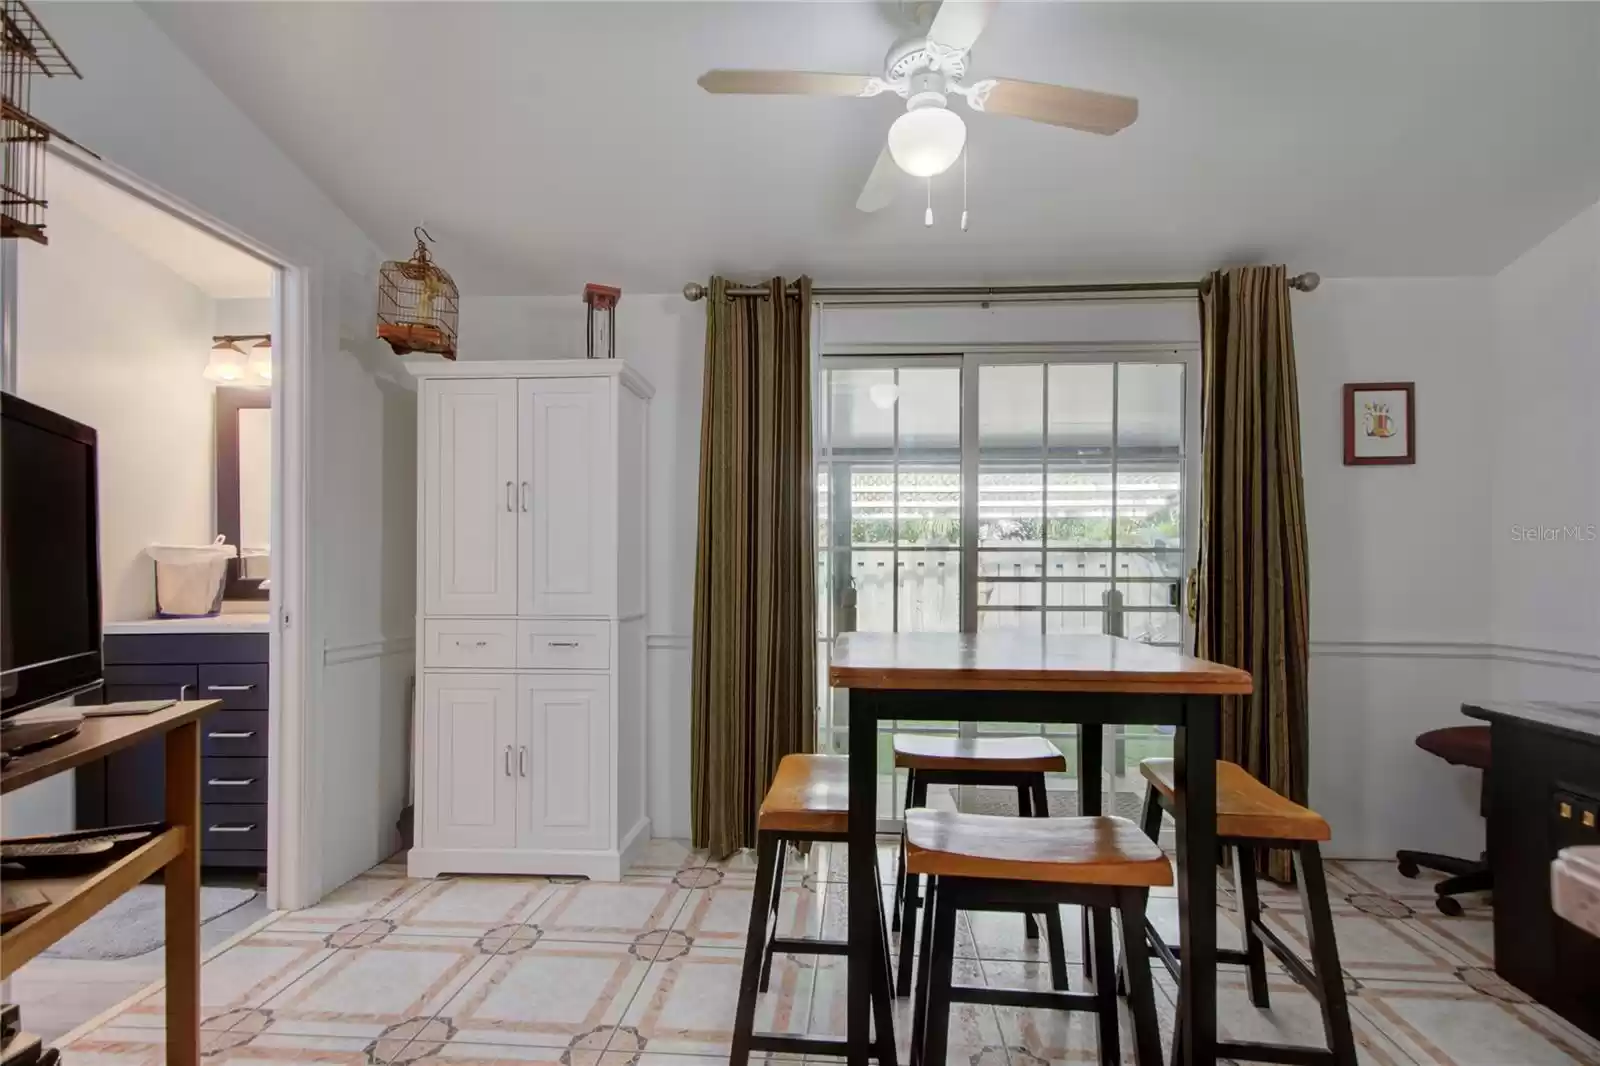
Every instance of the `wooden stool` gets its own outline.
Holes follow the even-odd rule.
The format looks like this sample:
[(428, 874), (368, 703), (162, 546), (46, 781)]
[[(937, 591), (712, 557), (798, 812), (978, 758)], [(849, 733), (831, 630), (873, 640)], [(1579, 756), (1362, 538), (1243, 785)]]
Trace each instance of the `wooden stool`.
[[(908, 770), (904, 809), (926, 807), (928, 786), (935, 784), (1008, 786), (1017, 788), (1019, 814), (1024, 817), (1048, 817), (1045, 773), (1066, 771), (1067, 761), (1053, 743), (1041, 736), (1005, 738), (957, 738), (895, 733), (893, 740), (895, 768)], [(906, 871), (906, 844), (903, 832), (898, 853), (892, 929), (902, 933), (896, 977), (896, 994), (902, 998), (911, 994), (916, 913), (920, 904), (918, 878)], [(1054, 988), (1068, 989), (1063, 935), (1058, 911), (1051, 907), (1045, 915), (1049, 939), (1049, 960)], [(1030, 941), (1039, 937), (1033, 914), (1024, 913), (1025, 933)], [(1087, 945), (1088, 918), (1084, 916)]]
[[(1217, 961), (1246, 965), (1251, 1002), (1261, 1009), (1269, 1006), (1264, 947), (1271, 949), (1290, 976), (1314, 995), (1321, 1007), (1329, 1050), (1258, 1042), (1218, 1042), (1217, 1058), (1290, 1064), (1332, 1063), (1338, 1066), (1355, 1066), (1357, 1060), (1342, 971), (1340, 967), (1319, 845), (1331, 837), (1330, 827), (1320, 815), (1277, 794), (1234, 762), (1217, 762), (1217, 835), (1219, 849), (1231, 846), (1244, 921), (1245, 950), (1217, 950)], [(1312, 957), (1310, 967), (1262, 921), (1255, 869), (1256, 851), (1263, 846), (1292, 847)], [(1158, 839), (1163, 811), (1173, 808), (1174, 776), (1172, 759), (1146, 759), (1139, 766), (1148, 783), (1143, 829), (1152, 841)], [(1164, 943), (1153, 924), (1145, 925), (1151, 948), (1176, 978), (1180, 962), (1180, 951)]]
[[(1143, 930), (1149, 887), (1173, 884), (1172, 869), (1162, 851), (1127, 820), (1111, 817), (1020, 819), (915, 809), (906, 813), (907, 869), (917, 875), (928, 875), (928, 902), (922, 928), (922, 956), (914, 1008), (912, 1066), (944, 1064), (951, 1002), (1088, 1011), (1097, 1014), (1101, 1064), (1121, 1062), (1110, 908), (1120, 910), (1125, 964), (1138, 1066), (1159, 1066), (1161, 1049)], [(1098, 980), (1093, 994), (953, 986), (955, 922), (958, 911), (1055, 911), (1062, 903), (1083, 906), (1092, 914)]]
[[(839, 756), (792, 754), (784, 757), (758, 813), (757, 866), (729, 1066), (746, 1066), (752, 1050), (794, 1055), (847, 1055), (847, 1040), (753, 1032), (757, 993), (768, 991), (773, 954), (848, 955), (848, 942), (808, 938), (786, 938), (777, 936), (776, 920), (782, 893), (784, 852), (790, 842), (847, 841), (849, 795), (847, 758)], [(872, 995), (876, 1032), (874, 1056), (882, 1066), (895, 1066), (889, 940), (880, 891), (877, 916), (881, 964), (874, 972)], [(870, 920), (864, 914), (851, 920)]]

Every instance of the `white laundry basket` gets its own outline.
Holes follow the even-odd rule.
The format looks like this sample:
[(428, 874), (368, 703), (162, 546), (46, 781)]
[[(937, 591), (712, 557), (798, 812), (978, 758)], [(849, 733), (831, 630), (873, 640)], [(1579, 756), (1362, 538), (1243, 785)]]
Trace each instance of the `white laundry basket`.
[(146, 550), (155, 563), (157, 616), (165, 618), (203, 617), (220, 614), (229, 560), (237, 554), (235, 547), (226, 544), (220, 534), (212, 545), (149, 545)]

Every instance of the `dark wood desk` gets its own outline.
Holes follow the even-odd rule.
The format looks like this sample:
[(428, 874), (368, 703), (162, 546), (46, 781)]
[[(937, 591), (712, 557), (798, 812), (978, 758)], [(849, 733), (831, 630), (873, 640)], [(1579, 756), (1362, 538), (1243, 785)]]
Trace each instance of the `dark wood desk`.
[(1551, 905), (1551, 866), (1562, 847), (1600, 845), (1600, 704), (1565, 704), (1534, 702), (1484, 702), (1463, 705), (1463, 714), (1491, 723), (1492, 767), (1489, 777), (1488, 853), (1493, 875), (1495, 968), (1501, 976), (1588, 1033), (1600, 1038), (1600, 940), (1556, 916)]
[(218, 700), (184, 701), (164, 710), (144, 715), (90, 719), (69, 740), (14, 759), (0, 773), (0, 794), (7, 793), (159, 736), (165, 737), (164, 819), (168, 828), (143, 845), (96, 872), (84, 876), (27, 882), (51, 900), (46, 908), (0, 935), (0, 980), (7, 977), (121, 895), (160, 870), (165, 874), (166, 1063), (195, 1066), (200, 1062), (200, 884), (200, 716), (220, 705)]
[[(1215, 768), (1220, 697), (1251, 693), (1253, 681), (1244, 671), (1116, 637), (994, 633), (964, 634), (851, 634), (838, 638), (830, 666), (830, 685), (849, 690), (850, 792), (848, 882), (850, 915), (874, 915), (878, 723), (887, 720), (1013, 721), (1079, 724), (1085, 731), (1080, 741), (1080, 814), (1100, 814), (1100, 729), (1107, 724), (1176, 725), (1175, 762), (1178, 837), (1180, 934), (1185, 963), (1178, 997), (1184, 1009), (1184, 1061), (1209, 1066), (1216, 1061), (1216, 903)], [(850, 922), (848, 1025), (851, 1063), (894, 1062), (894, 1036), (883, 1021), (893, 1016), (887, 1005), (878, 1005), (880, 1039), (875, 1049), (871, 1037), (871, 974), (879, 964), (876, 930), (870, 921)]]

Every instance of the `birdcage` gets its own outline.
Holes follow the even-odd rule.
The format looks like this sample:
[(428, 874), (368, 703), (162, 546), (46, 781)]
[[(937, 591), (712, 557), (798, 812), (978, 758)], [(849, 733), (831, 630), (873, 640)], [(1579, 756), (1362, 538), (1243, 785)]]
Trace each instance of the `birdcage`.
[(410, 260), (385, 262), (380, 271), (377, 312), (377, 336), (388, 343), (395, 353), (425, 352), (438, 354), (450, 359), (455, 359), (459, 302), (458, 289), (448, 273), (434, 263), (426, 245), (433, 240), (423, 228), (413, 230), (418, 243)]
[(23, 0), (0, 0), (0, 238), (25, 238), (45, 244), (45, 146), (55, 131), (30, 113), (30, 90), (34, 77), (82, 76)]

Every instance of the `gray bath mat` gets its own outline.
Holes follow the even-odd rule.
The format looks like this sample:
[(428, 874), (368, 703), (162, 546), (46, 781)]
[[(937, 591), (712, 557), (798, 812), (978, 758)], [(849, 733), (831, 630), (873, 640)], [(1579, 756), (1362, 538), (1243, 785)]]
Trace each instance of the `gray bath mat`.
[[(164, 888), (159, 885), (139, 885), (123, 895), (72, 933), (41, 954), (47, 957), (65, 959), (114, 960), (141, 955), (161, 947), (164, 942)], [(253, 900), (258, 893), (249, 889), (226, 887), (202, 887), (200, 903), (202, 925)]]

